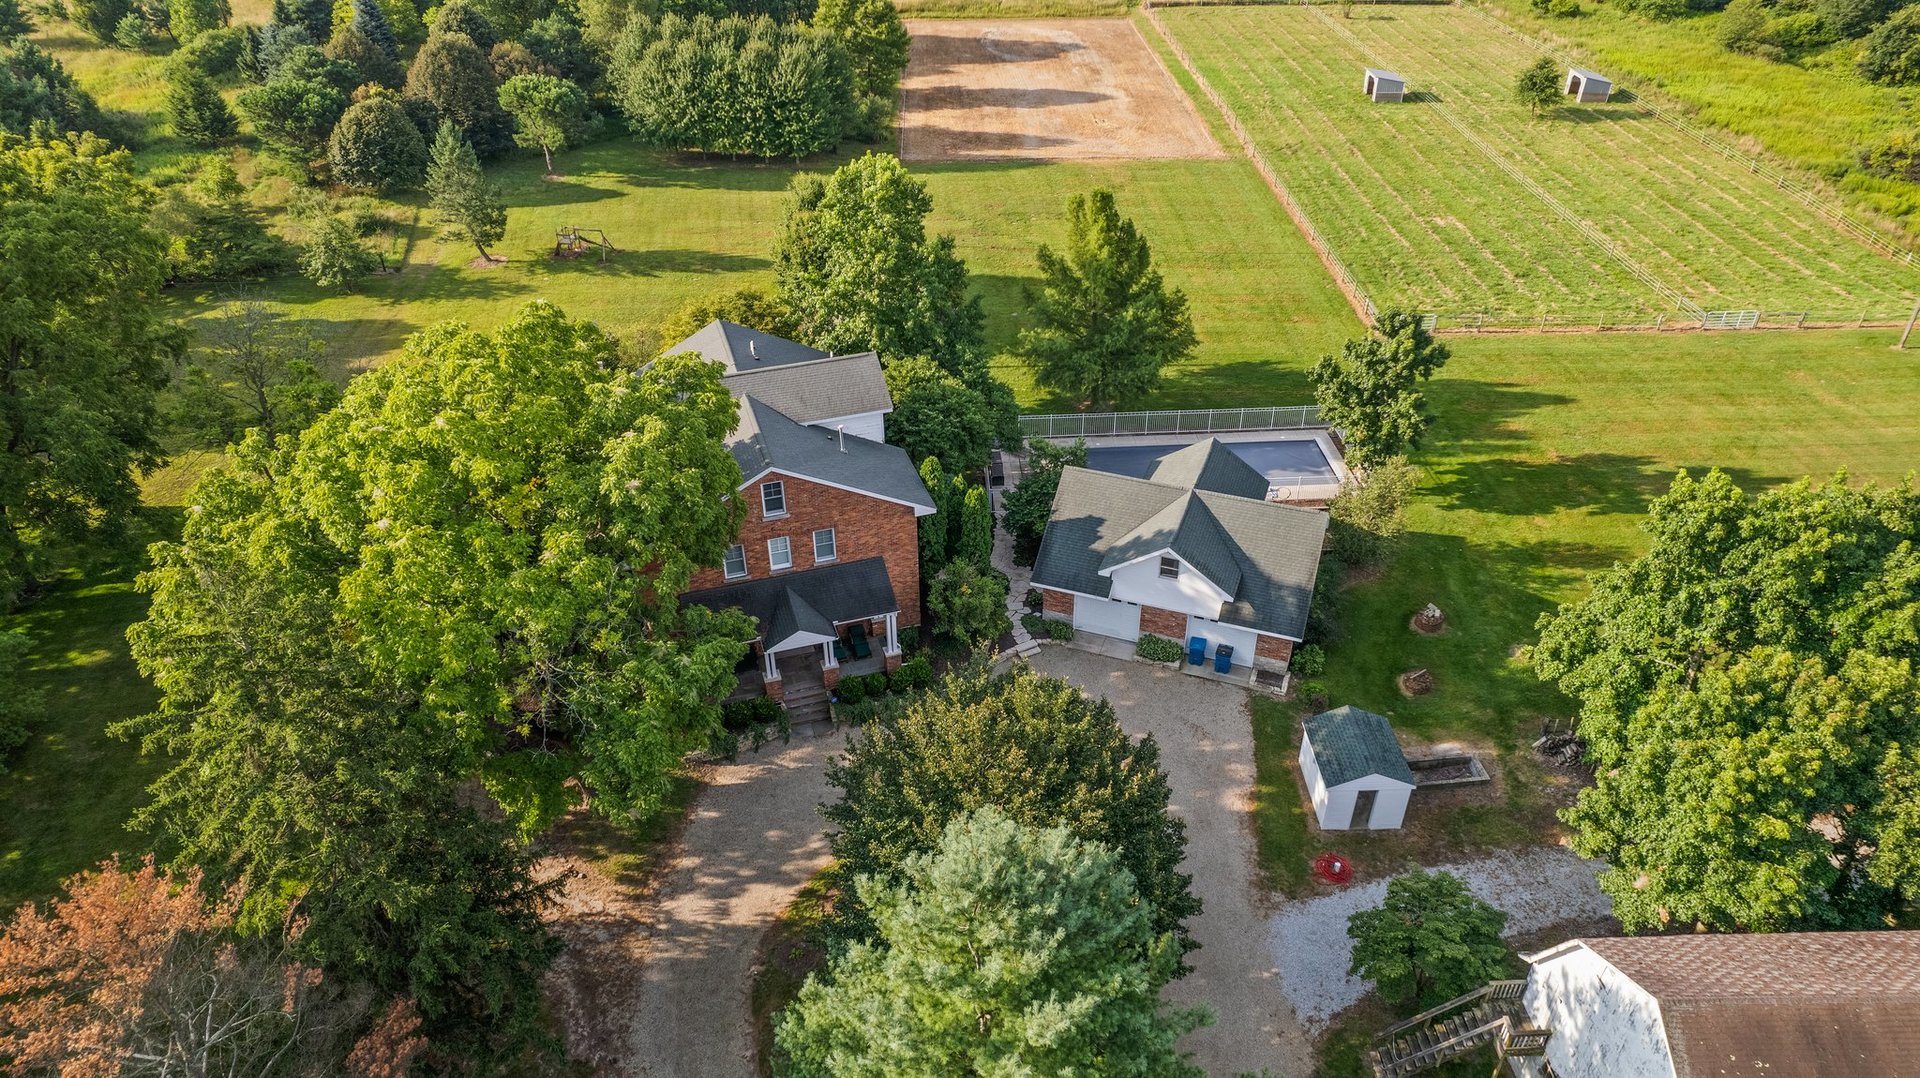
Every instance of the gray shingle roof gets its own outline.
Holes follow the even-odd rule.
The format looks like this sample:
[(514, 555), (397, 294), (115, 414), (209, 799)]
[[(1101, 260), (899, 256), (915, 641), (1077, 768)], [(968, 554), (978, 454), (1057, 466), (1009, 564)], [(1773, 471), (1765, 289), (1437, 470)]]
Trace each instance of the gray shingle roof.
[(1313, 593), (1327, 520), (1324, 513), (1212, 491), (1195, 491), (1148, 480), (1071, 467), (1064, 469), (1033, 574), (1034, 584), (1107, 598), (1111, 581), (1101, 571), (1162, 549), (1171, 549), (1230, 594), (1219, 621), (1300, 640)]
[(734, 396), (753, 396), (803, 425), (874, 411), (891, 411), (893, 405), (877, 354), (870, 352), (856, 355), (774, 365), (724, 375), (723, 382)]
[(740, 400), (740, 424), (728, 446), (748, 482), (769, 469), (859, 491), (914, 506), (921, 516), (934, 511), (934, 504), (905, 450), (898, 447), (796, 422), (770, 405), (751, 396), (741, 396)]
[(899, 606), (882, 557), (873, 558), (747, 581), (682, 595), (681, 605), (699, 605), (714, 609), (736, 608), (756, 619), (763, 638), (771, 643), (785, 640), (799, 629), (825, 636), (834, 635), (833, 625), (898, 612)]
[(829, 357), (828, 353), (767, 333), (723, 320), (715, 320), (664, 352), (670, 355), (693, 351), (725, 366), (730, 373), (755, 370), (786, 364), (806, 362)]
[(1189, 489), (1205, 490), (1264, 500), (1270, 487), (1269, 480), (1217, 439), (1210, 438), (1171, 453), (1158, 462), (1148, 476), (1151, 481)]
[(1314, 759), (1325, 785), (1330, 788), (1367, 776), (1378, 775), (1414, 786), (1415, 781), (1390, 724), (1385, 717), (1350, 706), (1344, 706), (1308, 718), (1304, 724), (1305, 736), (1312, 746)]
[(1580, 76), (1585, 81), (1598, 82), (1611, 85), (1611, 80), (1605, 76), (1593, 71), (1576, 67), (1569, 68), (1569, 74)]

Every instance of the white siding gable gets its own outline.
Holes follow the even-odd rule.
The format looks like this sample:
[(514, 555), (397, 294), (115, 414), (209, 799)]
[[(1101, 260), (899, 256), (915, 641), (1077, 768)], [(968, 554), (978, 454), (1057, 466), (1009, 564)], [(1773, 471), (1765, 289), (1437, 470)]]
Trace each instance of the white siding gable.
[(1610, 1078), (1673, 1078), (1675, 1073), (1657, 1000), (1605, 960), (1582, 944), (1573, 944), (1556, 954), (1540, 957), (1530, 969), (1523, 1002), (1535, 1026), (1552, 1030), (1545, 1057), (1559, 1075), (1606, 1075)]
[(871, 411), (846, 416), (816, 421), (809, 425), (831, 430), (841, 428), (847, 436), (854, 436), (877, 442), (885, 442), (884, 418), (887, 411)]
[(1179, 577), (1170, 579), (1160, 576), (1160, 553), (1156, 553), (1113, 569), (1108, 574), (1110, 580), (1109, 597), (1130, 602), (1216, 620), (1228, 596), (1191, 565), (1182, 560)]

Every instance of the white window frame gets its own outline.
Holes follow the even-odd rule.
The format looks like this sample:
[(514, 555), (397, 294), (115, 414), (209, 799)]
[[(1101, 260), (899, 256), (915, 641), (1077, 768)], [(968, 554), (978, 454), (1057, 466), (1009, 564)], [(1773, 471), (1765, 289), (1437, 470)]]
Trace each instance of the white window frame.
[[(745, 578), (749, 572), (744, 544), (736, 544), (728, 548), (723, 558), (723, 574), (726, 580), (735, 580)], [(739, 566), (738, 573), (733, 570), (732, 563), (737, 554)]]
[[(815, 563), (829, 563), (837, 560), (837, 536), (835, 528), (814, 529), (813, 536), (813, 554)], [(822, 555), (822, 535), (826, 538), (826, 553)]]
[[(760, 484), (763, 519), (779, 519), (788, 515), (783, 481), (775, 480)], [(769, 491), (780, 505), (777, 510), (770, 507)]]
[[(791, 544), (790, 538), (785, 536), (773, 537), (767, 541), (770, 567), (773, 571), (778, 572), (788, 570), (793, 567)], [(776, 555), (776, 550), (781, 551)]]
[(1159, 577), (1165, 579), (1178, 579), (1181, 574), (1181, 565), (1179, 559), (1172, 556), (1164, 555), (1160, 557), (1159, 568)]

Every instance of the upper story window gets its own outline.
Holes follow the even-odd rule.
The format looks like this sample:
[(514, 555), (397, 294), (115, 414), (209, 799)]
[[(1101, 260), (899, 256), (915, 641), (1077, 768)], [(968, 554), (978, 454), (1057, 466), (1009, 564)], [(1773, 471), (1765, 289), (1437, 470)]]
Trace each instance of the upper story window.
[(744, 545), (737, 544), (728, 548), (725, 554), (723, 569), (726, 579), (734, 579), (745, 577), (748, 571)]
[(791, 542), (788, 537), (782, 536), (768, 540), (768, 546), (770, 565), (775, 572), (792, 568)]
[(815, 563), (835, 561), (837, 557), (837, 541), (834, 528), (817, 530), (813, 532), (814, 559)]
[(1170, 579), (1179, 578), (1181, 565), (1179, 560), (1175, 557), (1169, 556), (1160, 557), (1159, 572), (1160, 577)]
[(769, 519), (787, 516), (787, 510), (784, 491), (784, 483), (780, 481), (762, 483), (760, 488), (762, 501), (763, 517)]

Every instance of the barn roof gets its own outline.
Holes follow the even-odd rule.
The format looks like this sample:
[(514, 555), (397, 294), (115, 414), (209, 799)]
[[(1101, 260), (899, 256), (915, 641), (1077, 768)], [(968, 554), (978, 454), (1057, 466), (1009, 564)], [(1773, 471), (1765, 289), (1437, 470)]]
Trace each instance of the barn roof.
[(1305, 736), (1312, 748), (1314, 759), (1326, 786), (1336, 787), (1357, 779), (1378, 775), (1414, 787), (1415, 781), (1388, 718), (1347, 705), (1310, 717), (1304, 724)]
[(1391, 81), (1403, 84), (1407, 81), (1398, 74), (1385, 69), (1366, 67), (1365, 73), (1374, 77), (1378, 80)]
[(1834, 1074), (1920, 1075), (1920, 933), (1895, 931), (1761, 934), (1691, 934), (1578, 940), (1658, 1000), (1677, 1078)]
[(1611, 80), (1607, 77), (1591, 70), (1574, 67), (1569, 69), (1569, 73), (1580, 77), (1583, 81), (1592, 82), (1598, 82), (1611, 85)]

